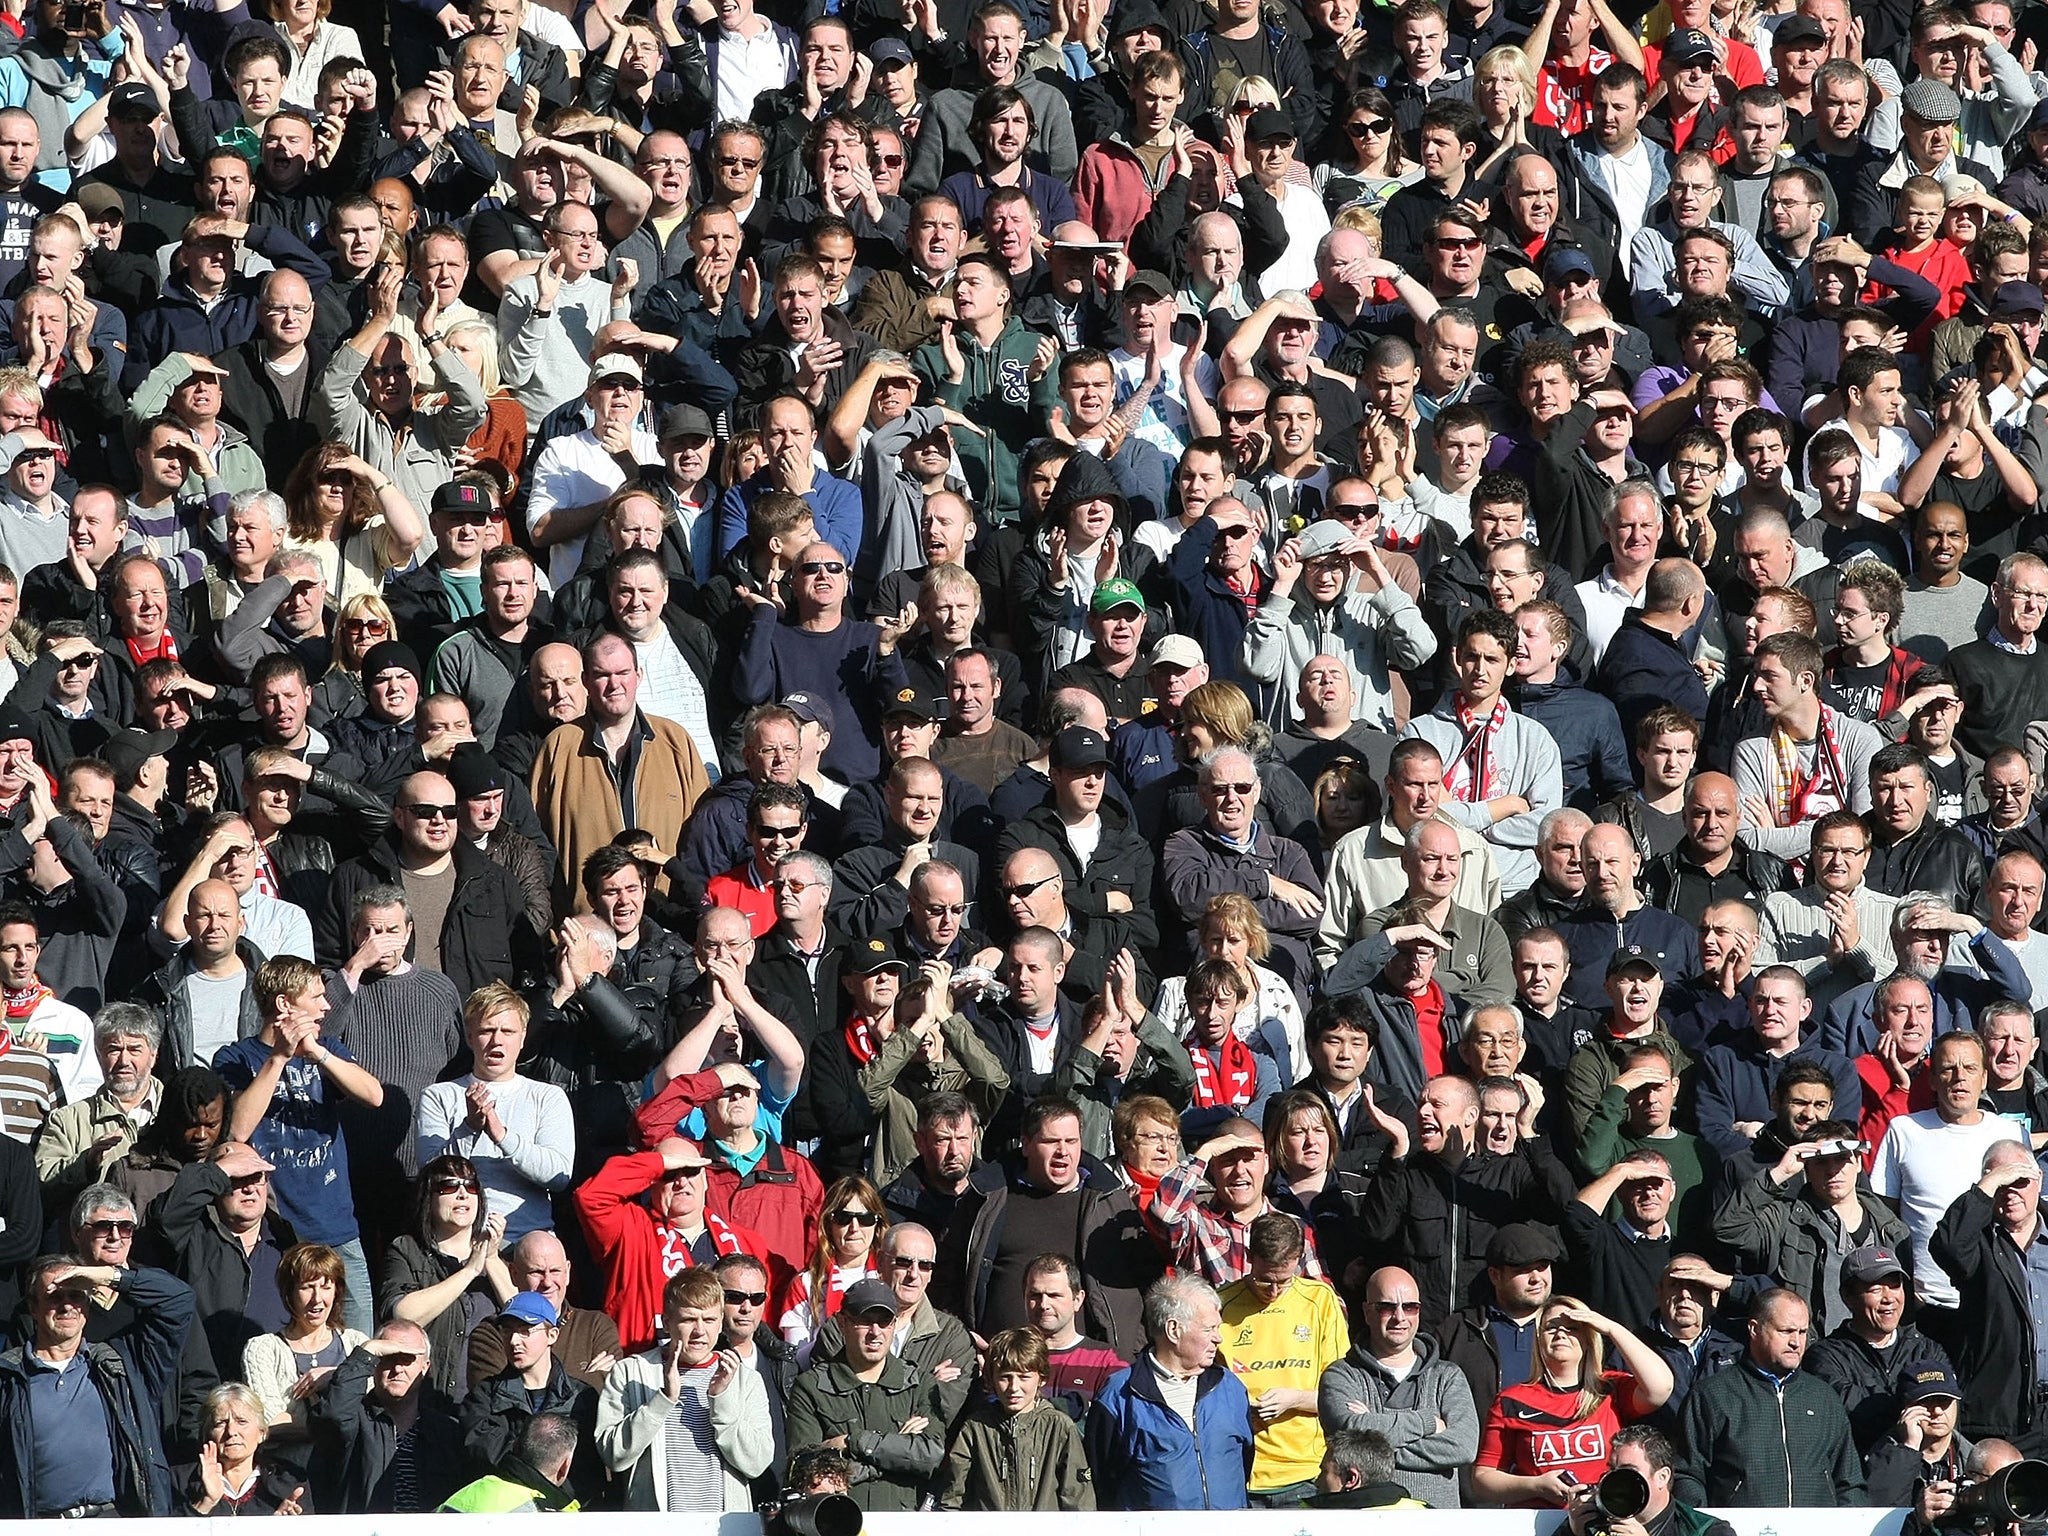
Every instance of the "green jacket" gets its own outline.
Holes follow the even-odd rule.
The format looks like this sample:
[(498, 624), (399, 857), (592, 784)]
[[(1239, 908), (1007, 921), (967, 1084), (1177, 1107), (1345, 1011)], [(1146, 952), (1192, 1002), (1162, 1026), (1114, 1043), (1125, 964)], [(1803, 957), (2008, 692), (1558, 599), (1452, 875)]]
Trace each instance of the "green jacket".
[(1680, 1457), (1673, 1496), (1691, 1504), (1719, 1508), (1854, 1507), (1867, 1503), (1865, 1475), (1845, 1409), (1834, 1390), (1815, 1375), (1797, 1369), (1781, 1380), (1768, 1378), (1747, 1358), (1694, 1386), (1680, 1414)]
[(1005, 1415), (992, 1403), (977, 1404), (962, 1424), (949, 1452), (938, 1496), (939, 1508), (950, 1510), (995, 1511), (1094, 1511), (1097, 1503), (1080, 1433), (1073, 1421), (1051, 1401), (1041, 1398), (1029, 1411), (1013, 1416)]
[(1044, 434), (1051, 409), (1057, 402), (1056, 369), (1049, 369), (1034, 382), (1030, 375), (1042, 337), (1012, 316), (991, 346), (985, 347), (959, 328), (955, 338), (965, 366), (961, 382), (951, 383), (940, 343), (932, 342), (917, 349), (910, 362), (937, 402), (963, 415), (981, 431), (956, 433), (956, 445), (971, 482), (987, 486), (980, 508), (992, 522), (1014, 522), (1021, 508), (1017, 477), (1020, 448)]
[[(837, 1360), (812, 1368), (799, 1376), (788, 1397), (785, 1419), (789, 1453), (812, 1449), (842, 1434), (846, 1436), (845, 1454), (856, 1464), (850, 1495), (864, 1511), (914, 1511), (928, 1480), (939, 1470), (944, 1454), (942, 1411), (933, 1389), (917, 1369), (892, 1356), (875, 1383), (862, 1382), (846, 1364)], [(903, 1427), (913, 1419), (927, 1420), (921, 1429), (907, 1433)]]

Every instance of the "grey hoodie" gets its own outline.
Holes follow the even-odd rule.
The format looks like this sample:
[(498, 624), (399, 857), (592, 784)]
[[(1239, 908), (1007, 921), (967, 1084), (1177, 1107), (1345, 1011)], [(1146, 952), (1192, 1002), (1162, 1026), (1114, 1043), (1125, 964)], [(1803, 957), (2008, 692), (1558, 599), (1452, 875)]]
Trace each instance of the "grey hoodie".
[(1387, 1437), (1395, 1450), (1400, 1482), (1415, 1497), (1437, 1508), (1459, 1508), (1458, 1470), (1469, 1465), (1479, 1446), (1481, 1420), (1463, 1371), (1440, 1355), (1436, 1340), (1419, 1332), (1415, 1341), (1416, 1365), (1399, 1382), (1357, 1341), (1347, 1356), (1324, 1371), (1319, 1390), (1319, 1417), (1326, 1433), (1340, 1428), (1375, 1431)]

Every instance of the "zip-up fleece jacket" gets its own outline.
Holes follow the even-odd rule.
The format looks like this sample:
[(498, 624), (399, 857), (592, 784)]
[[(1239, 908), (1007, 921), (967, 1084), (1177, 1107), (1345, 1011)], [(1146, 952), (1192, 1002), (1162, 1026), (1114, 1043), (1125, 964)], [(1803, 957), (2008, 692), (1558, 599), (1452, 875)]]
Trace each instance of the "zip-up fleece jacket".
[(984, 1511), (1092, 1511), (1096, 1508), (1095, 1491), (1079, 1428), (1062, 1409), (1043, 1398), (1022, 1414), (1006, 1415), (992, 1403), (978, 1404), (961, 1426), (949, 1452), (937, 1499), (941, 1509)]
[[(1434, 1337), (1417, 1334), (1415, 1365), (1399, 1382), (1359, 1342), (1321, 1377), (1318, 1394), (1319, 1416), (1326, 1432), (1337, 1428), (1377, 1432), (1387, 1437), (1395, 1452), (1400, 1485), (1433, 1508), (1459, 1508), (1458, 1468), (1469, 1465), (1478, 1448), (1482, 1421), (1464, 1371), (1444, 1356)], [(1347, 1404), (1363, 1403), (1365, 1412), (1353, 1412)]]
[(1769, 1377), (1747, 1359), (1695, 1386), (1681, 1415), (1680, 1455), (1672, 1497), (1697, 1506), (1766, 1508), (1862, 1506), (1866, 1500), (1865, 1477), (1846, 1412), (1833, 1389), (1816, 1376), (1799, 1369), (1782, 1378)]
[(1248, 1479), (1254, 1456), (1248, 1396), (1244, 1385), (1220, 1363), (1211, 1365), (1198, 1377), (1193, 1430), (1163, 1398), (1151, 1356), (1147, 1351), (1129, 1368), (1110, 1379), (1091, 1405), (1084, 1436), (1101, 1506), (1121, 1510), (1235, 1510), (1248, 1508)]
[(1082, 151), (1074, 187), (1078, 216), (1098, 232), (1098, 239), (1124, 243), (1151, 210), (1154, 202), (1172, 173), (1173, 156), (1162, 160), (1158, 177), (1151, 175), (1134, 148), (1121, 132), (1108, 139), (1090, 144)]

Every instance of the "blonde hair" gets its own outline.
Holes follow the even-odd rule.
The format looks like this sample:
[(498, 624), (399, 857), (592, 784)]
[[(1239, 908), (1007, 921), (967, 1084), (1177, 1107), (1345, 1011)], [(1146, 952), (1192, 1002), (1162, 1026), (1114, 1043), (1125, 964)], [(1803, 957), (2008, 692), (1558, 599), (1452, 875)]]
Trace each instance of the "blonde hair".
[(1256, 106), (1278, 108), (1282, 105), (1281, 94), (1273, 81), (1261, 75), (1254, 74), (1243, 77), (1229, 95), (1224, 105), (1225, 112), (1237, 107), (1255, 92), (1261, 94)]
[(1245, 940), (1249, 957), (1255, 962), (1265, 960), (1272, 953), (1269, 932), (1252, 900), (1241, 892), (1226, 892), (1211, 898), (1202, 915), (1200, 928), (1205, 931), (1212, 923), (1225, 932)]
[(1475, 83), (1490, 79), (1500, 74), (1512, 74), (1521, 90), (1524, 109), (1532, 108), (1537, 99), (1537, 77), (1525, 52), (1519, 46), (1503, 45), (1491, 49), (1478, 60), (1474, 68)]
[[(358, 593), (343, 602), (337, 613), (335, 631), (338, 636), (343, 625), (354, 619), (371, 618), (381, 620), (386, 626), (386, 638), (397, 638), (398, 630), (394, 615), (381, 595), (373, 593)], [(351, 671), (345, 661), (343, 648), (337, 644), (333, 648), (329, 673)]]
[(477, 371), (479, 384), (486, 397), (494, 395), (501, 389), (497, 328), (485, 320), (465, 320), (449, 328), (444, 337), (451, 347), (457, 337), (473, 332), (479, 336), (481, 343), (479, 347), (480, 359)]
[(1360, 233), (1372, 243), (1373, 255), (1379, 255), (1383, 245), (1383, 226), (1379, 214), (1363, 203), (1353, 203), (1340, 210), (1333, 220), (1333, 228), (1346, 229)]
[(518, 1018), (523, 1029), (530, 1024), (530, 1007), (520, 993), (505, 983), (493, 981), (480, 987), (470, 994), (463, 1008), (465, 1028), (473, 1029), (500, 1013), (512, 1013)]
[[(1581, 1323), (1572, 1323), (1573, 1331), (1579, 1339), (1582, 1352), (1578, 1398), (1575, 1410), (1576, 1420), (1586, 1420), (1597, 1412), (1603, 1400), (1609, 1395), (1604, 1376), (1604, 1351), (1602, 1337), (1595, 1331)], [(1555, 1314), (1566, 1309), (1589, 1310), (1583, 1302), (1569, 1296), (1554, 1295), (1543, 1307), (1538, 1319), (1539, 1332)], [(1528, 1382), (1559, 1390), (1550, 1381), (1539, 1340), (1532, 1351), (1532, 1366)]]
[(1234, 683), (1213, 681), (1197, 686), (1183, 700), (1181, 708), (1182, 726), (1199, 725), (1207, 730), (1217, 745), (1241, 745), (1249, 733), (1255, 718), (1248, 695)]

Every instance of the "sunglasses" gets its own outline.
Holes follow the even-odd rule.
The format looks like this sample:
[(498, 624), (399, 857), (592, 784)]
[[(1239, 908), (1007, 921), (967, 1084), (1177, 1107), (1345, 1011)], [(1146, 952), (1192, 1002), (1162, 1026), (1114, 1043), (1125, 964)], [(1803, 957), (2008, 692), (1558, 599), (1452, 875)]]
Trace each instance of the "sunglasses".
[(828, 1220), (837, 1225), (864, 1227), (870, 1227), (878, 1225), (880, 1217), (874, 1213), (854, 1210), (842, 1210), (830, 1213)]
[(1235, 794), (1241, 798), (1250, 796), (1258, 788), (1256, 784), (1249, 782), (1242, 783), (1217, 781), (1211, 783), (1208, 787), (1210, 793), (1219, 796), (1225, 793)]
[(962, 918), (967, 910), (965, 904), (951, 904), (927, 903), (920, 908), (925, 916), (933, 918), (951, 917)]
[(479, 1190), (476, 1181), (461, 1177), (443, 1176), (435, 1180), (432, 1186), (432, 1192), (437, 1195), (449, 1195), (462, 1192), (475, 1193)]
[(1373, 1304), (1374, 1312), (1381, 1315), (1420, 1315), (1420, 1301), (1381, 1301)]
[(1262, 420), (1265, 413), (1262, 409), (1250, 409), (1248, 410), (1226, 410), (1221, 413), (1225, 421), (1241, 424), (1256, 422)]
[(1392, 124), (1390, 120), (1383, 118), (1374, 118), (1351, 122), (1346, 125), (1347, 131), (1353, 139), (1386, 134), (1391, 130)]
[(805, 576), (829, 575), (843, 575), (847, 569), (844, 561), (810, 561), (799, 563), (798, 570)]
[(915, 1259), (900, 1257), (892, 1260), (892, 1268), (906, 1272), (913, 1271), (924, 1274), (934, 1273), (937, 1265), (934, 1260)]
[(452, 820), (457, 814), (458, 806), (454, 804), (411, 803), (400, 807), (418, 819), (427, 820)]
[(1326, 509), (1327, 517), (1349, 523), (1367, 520), (1379, 516), (1381, 510), (1378, 504), (1344, 504), (1332, 505)]
[(1007, 898), (1014, 900), (1027, 899), (1043, 886), (1060, 877), (1056, 875), (1031, 882), (1003, 887), (1002, 894)]
[(801, 823), (791, 826), (778, 826), (758, 825), (753, 830), (753, 836), (763, 839), (792, 840), (801, 839), (805, 832), (805, 825)]
[(760, 157), (749, 157), (722, 154), (716, 157), (717, 163), (723, 167), (747, 170), (752, 170), (760, 166), (762, 162)]
[(729, 1306), (764, 1306), (769, 1294), (764, 1291), (743, 1291), (728, 1289), (723, 1292), (724, 1303)]
[(351, 632), (377, 636), (385, 635), (391, 626), (384, 620), (375, 618), (351, 618), (343, 621), (342, 627)]
[(1222, 540), (1235, 541), (1249, 536), (1253, 530), (1249, 525), (1235, 525), (1217, 529), (1217, 539)]
[(86, 1224), (87, 1230), (97, 1235), (106, 1236), (133, 1237), (137, 1224), (133, 1219), (99, 1219)]
[(889, 168), (895, 168), (902, 167), (905, 163), (904, 155), (878, 155), (874, 157), (881, 166)]
[(1455, 251), (1469, 251), (1483, 248), (1484, 241), (1477, 236), (1471, 237), (1437, 239), (1434, 244), (1437, 249)]

